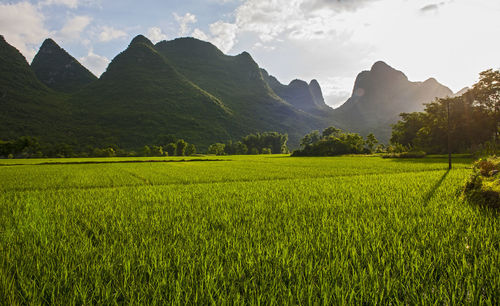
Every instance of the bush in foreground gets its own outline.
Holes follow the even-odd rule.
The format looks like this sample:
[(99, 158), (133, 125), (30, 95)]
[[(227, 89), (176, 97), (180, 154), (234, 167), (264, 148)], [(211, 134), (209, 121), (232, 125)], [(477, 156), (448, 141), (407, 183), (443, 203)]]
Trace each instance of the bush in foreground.
[(465, 197), (472, 202), (477, 204), (495, 209), (500, 209), (500, 157), (493, 156), (493, 157), (482, 159), (474, 163), (473, 172), (470, 179), (466, 184), (463, 192)]

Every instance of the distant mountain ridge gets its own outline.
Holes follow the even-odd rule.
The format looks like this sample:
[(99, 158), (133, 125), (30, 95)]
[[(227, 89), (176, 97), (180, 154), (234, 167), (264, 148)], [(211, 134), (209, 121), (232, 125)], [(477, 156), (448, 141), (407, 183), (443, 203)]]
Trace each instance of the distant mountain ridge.
[(281, 98), (301, 110), (310, 112), (330, 110), (331, 109), (325, 102), (320, 85), (316, 80), (312, 80), (309, 84), (302, 80), (296, 79), (290, 82), (288, 86), (281, 83), (273, 76), (269, 75), (267, 71), (263, 69), (261, 69), (262, 76), (272, 90)]
[(364, 134), (374, 132), (381, 140), (386, 141), (390, 138), (391, 126), (399, 119), (399, 114), (403, 112), (423, 111), (424, 107), (424, 103), (432, 102), (435, 98), (439, 98), (454, 94), (449, 88), (437, 82), (434, 78), (430, 78), (423, 82), (410, 82), (404, 73), (391, 67), (384, 62), (380, 61), (373, 64), (370, 70), (359, 73), (355, 82), (351, 97), (343, 104), (334, 111), (334, 116), (342, 119), (347, 129)]
[(0, 105), (4, 110), (1, 115), (0, 139), (26, 135), (38, 136), (53, 143), (64, 142), (81, 146), (101, 146), (116, 144), (123, 148), (136, 149), (146, 144), (152, 144), (160, 135), (172, 134), (197, 145), (202, 149), (212, 143), (238, 139), (250, 133), (269, 131), (288, 133), (290, 147), (297, 147), (303, 135), (313, 130), (334, 126), (365, 135), (372, 132), (383, 141), (389, 140), (390, 124), (397, 120), (399, 113), (421, 110), (424, 104), (440, 96), (451, 94), (451, 91), (433, 79), (422, 82), (410, 82), (405, 75), (382, 62), (375, 63), (370, 70), (361, 72), (356, 79), (351, 98), (339, 108), (333, 109), (326, 104), (319, 84), (315, 79), (309, 82), (294, 80), (287, 85), (282, 84), (258, 65), (247, 51), (235, 56), (226, 55), (210, 43), (191, 38), (180, 38), (155, 44), (140, 34), (132, 40), (127, 49), (115, 57), (99, 79), (94, 76), (74, 58), (49, 38), (44, 42), (30, 67), (23, 56), (1, 37), (0, 42)]
[(76, 91), (97, 80), (97, 77), (92, 74), (89, 70), (82, 65), (50, 38), (45, 40), (31, 63), (31, 67), (38, 79), (47, 86), (57, 91), (68, 92), (68, 93)]

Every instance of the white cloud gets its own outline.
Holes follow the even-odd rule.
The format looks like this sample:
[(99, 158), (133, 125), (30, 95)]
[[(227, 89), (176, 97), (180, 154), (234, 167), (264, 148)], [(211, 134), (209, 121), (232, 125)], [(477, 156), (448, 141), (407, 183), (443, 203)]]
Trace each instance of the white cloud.
[(45, 19), (44, 15), (39, 11), (37, 7), (28, 2), (20, 2), (15, 4), (0, 4), (0, 32), (10, 44), (14, 46), (30, 61), (34, 57), (41, 42), (50, 35), (50, 31), (46, 28), (44, 23)]
[(319, 10), (327, 9), (332, 10), (339, 12), (348, 10), (353, 11), (364, 6), (366, 4), (375, 2), (380, 0), (349, 0), (345, 1), (341, 0), (309, 0), (301, 2), (301, 8), (306, 11), (313, 12)]
[(165, 40), (167, 39), (167, 35), (162, 32), (161, 28), (157, 27), (152, 27), (148, 29), (147, 36), (153, 43), (156, 43), (160, 41)]
[(351, 93), (350, 89), (354, 86), (352, 77), (326, 77), (326, 78), (319, 80), (325, 100), (330, 106), (334, 107), (338, 107), (350, 97)]
[(88, 16), (75, 16), (68, 20), (63, 27), (57, 34), (58, 39), (63, 40), (71, 41), (80, 39), (80, 35), (83, 31), (91, 22), (92, 18)]
[(237, 26), (234, 24), (227, 23), (220, 21), (218, 21), (210, 25), (209, 29), (210, 29), (211, 36), (210, 41), (220, 49), (224, 52), (228, 52), (232, 49), (236, 42)]
[(234, 11), (234, 20), (237, 30), (235, 50), (252, 50), (252, 55), (261, 66), (285, 82), (297, 78), (308, 80), (316, 77), (324, 89), (327, 102), (338, 104), (337, 100), (350, 95), (354, 81), (358, 73), (369, 68), (376, 60), (383, 60), (392, 66), (405, 72), (411, 80), (417, 81), (435, 77), (444, 84), (455, 90), (471, 84), (477, 77), (478, 72), (497, 65), (500, 52), (500, 41), (496, 39), (500, 25), (500, 1), (494, 0), (415, 0), (409, 1), (389, 0), (247, 0)]
[(362, 8), (369, 4), (381, 0), (352, 0), (348, 1), (326, 0), (275, 0), (271, 1), (263, 0), (247, 0), (244, 4), (237, 8), (235, 13), (236, 17), (236, 24), (241, 31), (251, 32), (257, 34), (261, 42), (268, 42), (286, 36), (290, 38), (303, 40), (314, 39), (323, 39), (335, 33), (337, 24), (336, 20), (338, 15), (345, 12), (354, 12), (358, 9)]
[(110, 60), (104, 56), (99, 55), (94, 53), (92, 49), (90, 49), (87, 55), (83, 57), (79, 58), (80, 63), (83, 65), (97, 76), (99, 77), (106, 69), (108, 65), (110, 62)]
[(227, 23), (219, 20), (217, 22), (210, 24), (209, 28), (210, 34), (207, 34), (201, 30), (197, 28), (191, 33), (191, 36), (198, 39), (210, 42), (219, 48), (222, 52), (227, 53), (232, 49), (236, 42), (237, 31), (238, 29), (235, 24)]
[(78, 2), (80, 1), (76, 0), (45, 0), (40, 3), (41, 6), (45, 6), (56, 5), (66, 6), (73, 9), (77, 8), (79, 4)]
[(39, 8), (40, 7), (51, 6), (65, 6), (71, 9), (76, 9), (79, 7), (101, 7), (101, 1), (103, 0), (43, 0), (38, 3)]
[(261, 49), (263, 50), (272, 51), (276, 49), (276, 47), (274, 46), (264, 45), (263, 43), (259, 42), (258, 42), (251, 48), (255, 50)]
[(196, 28), (191, 35), (192, 35), (192, 37), (202, 40), (207, 41), (209, 40), (209, 36), (201, 30), (197, 28)]
[(197, 20), (196, 16), (190, 13), (186, 13), (183, 17), (178, 15), (179, 14), (173, 13), (173, 15), (175, 19), (179, 24), (180, 29), (179, 30), (179, 36), (183, 36), (187, 35), (190, 31), (190, 24), (193, 24), (197, 22)]
[(116, 29), (112, 27), (106, 26), (102, 26), (100, 30), (102, 30), (101, 31), (98, 37), (100, 42), (106, 42), (117, 39), (122, 38), (127, 36), (127, 33), (121, 30)]

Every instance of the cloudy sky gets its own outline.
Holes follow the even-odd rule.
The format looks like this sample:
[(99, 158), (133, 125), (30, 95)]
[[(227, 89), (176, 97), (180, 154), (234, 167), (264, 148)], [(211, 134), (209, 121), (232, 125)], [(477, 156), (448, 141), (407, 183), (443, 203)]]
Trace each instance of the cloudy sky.
[(195, 0), (60, 0), (18, 1), (0, 0), (0, 32), (8, 42), (18, 48), (30, 62), (45, 38), (51, 37), (98, 76), (105, 70), (110, 60), (125, 48), (135, 35), (144, 34), (154, 42), (184, 36), (191, 36), (212, 42), (227, 54), (235, 55), (248, 50), (260, 66), (286, 84), (296, 78), (307, 80), (316, 79), (321, 83), (327, 103), (333, 106), (340, 104), (349, 96), (356, 76), (360, 71), (369, 69), (375, 61), (382, 60), (402, 71), (413, 81), (422, 81), (432, 76), (455, 91), (475, 83), (479, 72), (489, 68), (500, 69), (500, 0)]

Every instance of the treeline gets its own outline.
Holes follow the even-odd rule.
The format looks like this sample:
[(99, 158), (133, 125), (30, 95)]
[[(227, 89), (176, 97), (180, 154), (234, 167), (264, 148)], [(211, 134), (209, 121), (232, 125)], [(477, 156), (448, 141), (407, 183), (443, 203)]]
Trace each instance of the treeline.
[(244, 137), (239, 141), (235, 142), (229, 141), (225, 143), (215, 143), (209, 146), (208, 150), (208, 154), (223, 155), (234, 155), (257, 154), (279, 154), (290, 153), (287, 146), (288, 134), (281, 134), (277, 132), (265, 132), (261, 133), (251, 134)]
[(345, 132), (340, 129), (333, 127), (327, 127), (321, 134), (316, 130), (308, 134), (301, 140), (300, 149), (293, 152), (291, 156), (334, 156), (346, 154), (369, 154), (378, 151), (384, 151), (385, 147), (379, 143), (375, 136), (372, 134), (367, 135), (366, 139), (356, 133)]
[(460, 96), (438, 99), (426, 105), (423, 112), (404, 113), (400, 114), (402, 119), (392, 126), (392, 136), (390, 140), (392, 144), (399, 144), (413, 150), (422, 150), (428, 153), (442, 153), (447, 152), (448, 142), (448, 135), (450, 139), (450, 150), (455, 153), (486, 151), (493, 153), (499, 149), (500, 120), (500, 71), (495, 71), (490, 69), (480, 73), (480, 80), (466, 92)]
[(34, 158), (53, 157), (57, 158), (72, 157), (117, 157), (154, 156), (188, 156), (196, 154), (197, 150), (196, 146), (176, 137), (172, 135), (165, 135), (159, 137), (157, 141), (151, 145), (146, 145), (137, 151), (124, 149), (114, 144), (102, 147), (97, 147), (87, 146), (82, 149), (77, 146), (64, 143), (54, 144), (40, 142), (37, 137), (23, 136), (13, 140), (0, 140), (0, 158)]

